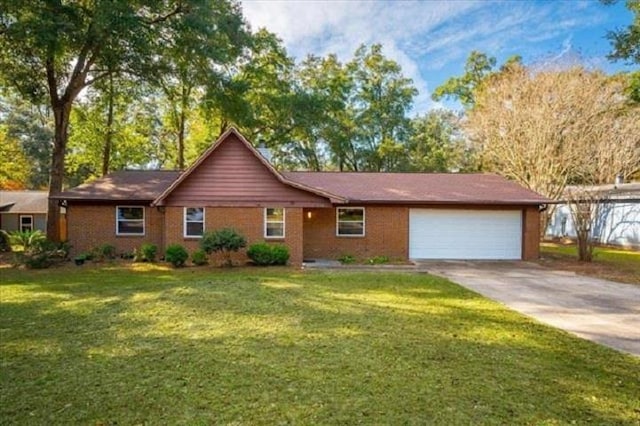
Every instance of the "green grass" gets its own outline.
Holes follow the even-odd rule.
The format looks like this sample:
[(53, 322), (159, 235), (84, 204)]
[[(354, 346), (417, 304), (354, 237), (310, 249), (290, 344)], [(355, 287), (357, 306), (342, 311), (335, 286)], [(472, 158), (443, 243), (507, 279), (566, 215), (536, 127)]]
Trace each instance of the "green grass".
[(608, 247), (594, 247), (593, 262), (581, 262), (577, 261), (577, 246), (574, 244), (565, 245), (553, 243), (541, 243), (541, 256), (549, 261), (560, 261), (560, 266), (586, 275), (590, 275), (611, 280), (636, 284), (640, 284), (640, 251)]
[[(604, 262), (621, 265), (632, 263), (637, 266), (640, 261), (640, 251), (636, 251), (607, 247), (594, 247), (594, 260)], [(577, 247), (575, 244), (563, 245), (548, 243), (543, 243), (542, 248), (543, 252), (569, 256), (577, 259)]]
[(562, 424), (566, 423), (633, 424), (640, 422), (640, 360), (539, 324), (445, 280), (424, 274), (386, 273), (301, 272), (285, 269), (218, 270), (210, 268), (190, 268), (175, 271), (153, 266), (116, 266), (51, 269), (43, 271), (0, 270), (0, 423), (7, 424), (350, 424)]

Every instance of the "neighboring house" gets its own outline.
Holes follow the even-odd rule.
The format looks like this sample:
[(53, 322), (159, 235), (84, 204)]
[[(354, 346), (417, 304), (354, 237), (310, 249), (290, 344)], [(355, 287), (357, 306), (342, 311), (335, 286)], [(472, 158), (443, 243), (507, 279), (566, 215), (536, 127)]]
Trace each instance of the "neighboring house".
[(37, 230), (46, 231), (46, 222), (48, 202), (48, 193), (45, 191), (0, 191), (0, 229), (10, 232), (19, 230), (24, 231), (32, 231)]
[[(640, 183), (620, 183), (580, 188), (601, 197), (603, 201), (598, 210), (598, 215), (592, 227), (591, 237), (599, 243), (619, 246), (640, 248)], [(570, 207), (567, 203), (557, 205), (546, 231), (546, 236), (554, 238), (575, 238), (576, 234)], [(570, 187), (569, 191), (575, 189)]]
[(235, 128), (224, 133), (187, 171), (121, 171), (66, 191), (57, 197), (67, 207), (68, 238), (76, 251), (84, 251), (105, 243), (114, 244), (119, 251), (130, 251), (146, 242), (157, 244), (161, 251), (170, 244), (179, 243), (191, 250), (196, 249), (203, 232), (231, 226), (246, 236), (250, 244), (262, 241), (285, 244), (290, 248), (292, 264), (300, 264), (305, 259), (334, 259), (346, 254), (358, 257), (386, 256), (392, 259), (428, 258), (437, 259), (536, 259), (539, 252), (539, 209), (548, 199), (496, 175), (474, 174), (296, 172), (278, 172)]

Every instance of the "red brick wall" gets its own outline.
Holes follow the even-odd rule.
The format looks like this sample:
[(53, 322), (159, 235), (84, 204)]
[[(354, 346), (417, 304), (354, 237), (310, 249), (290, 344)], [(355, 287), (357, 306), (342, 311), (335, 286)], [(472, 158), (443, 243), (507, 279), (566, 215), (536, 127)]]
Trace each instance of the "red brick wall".
[[(293, 265), (298, 265), (302, 263), (302, 208), (285, 208), (285, 239), (264, 239), (264, 209), (259, 207), (205, 207), (205, 231), (209, 231), (228, 227), (236, 229), (247, 238), (247, 246), (258, 242), (279, 243), (289, 247), (291, 257), (289, 263)], [(184, 238), (183, 233), (183, 207), (166, 207), (165, 216), (165, 240), (167, 245), (177, 243), (185, 246), (190, 253), (199, 248), (199, 238)], [(246, 249), (233, 256), (234, 262), (244, 264), (247, 260)], [(219, 262), (223, 259), (218, 255), (214, 260)]]
[(540, 214), (537, 206), (528, 207), (523, 210), (523, 236), (522, 259), (525, 260), (535, 260), (539, 258), (540, 236)]
[[(362, 259), (378, 256), (386, 256), (393, 260), (406, 260), (408, 256), (408, 207), (388, 206), (365, 206), (365, 237), (354, 237), (336, 236), (336, 209), (304, 209), (304, 257), (311, 259), (317, 258), (334, 259), (344, 255), (350, 255)], [(311, 219), (307, 216), (311, 212)]]
[[(384, 255), (392, 259), (399, 259), (406, 260), (408, 256), (409, 207), (399, 206), (365, 206), (365, 216), (366, 226), (365, 237), (336, 237), (336, 209), (304, 209), (304, 258), (322, 258), (335, 259), (343, 255), (351, 255), (361, 259)], [(523, 237), (522, 260), (536, 260), (539, 256), (539, 214), (537, 206), (523, 207)], [(461, 205), (456, 208), (464, 209), (500, 209), (500, 207), (488, 206)], [(427, 208), (455, 208), (451, 206), (435, 206), (431, 205)], [(504, 209), (519, 209), (514, 206), (505, 206)], [(310, 211), (311, 218), (307, 217)]]
[[(105, 244), (110, 244), (116, 247), (118, 253), (131, 252), (134, 248), (138, 248), (144, 243), (156, 244), (162, 251), (162, 231), (163, 215), (155, 208), (145, 206), (145, 236), (116, 236), (116, 205), (93, 205), (71, 204), (67, 208), (68, 240), (72, 246), (72, 255), (89, 251), (98, 246)], [(136, 205), (130, 203), (126, 205)]]

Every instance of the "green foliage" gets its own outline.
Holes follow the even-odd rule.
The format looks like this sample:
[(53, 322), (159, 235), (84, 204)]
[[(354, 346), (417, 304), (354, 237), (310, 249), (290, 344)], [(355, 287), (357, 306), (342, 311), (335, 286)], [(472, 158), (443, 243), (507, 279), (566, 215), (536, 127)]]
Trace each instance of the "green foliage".
[(257, 243), (250, 246), (247, 251), (248, 257), (252, 260), (254, 264), (261, 266), (276, 265), (286, 265), (290, 256), (288, 247), (278, 244)]
[(38, 252), (33, 252), (27, 255), (26, 254), (22, 256), (22, 262), (27, 268), (32, 269), (45, 269), (49, 267), (53, 264), (53, 260), (49, 252)]
[(135, 260), (137, 256), (137, 252), (134, 248), (134, 250), (130, 252), (124, 252), (120, 254), (120, 258), (126, 260)]
[(156, 257), (157, 251), (157, 245), (149, 243), (145, 243), (141, 245), (140, 250), (134, 250), (134, 262), (154, 262)]
[(207, 255), (205, 251), (201, 249), (199, 249), (194, 251), (191, 255), (192, 261), (193, 264), (199, 266), (205, 265), (208, 263), (208, 259)]
[(116, 250), (115, 246), (108, 244), (102, 244), (92, 250), (93, 255), (97, 260), (102, 261), (107, 260), (111, 260), (115, 259), (116, 255)]
[(432, 110), (423, 116), (419, 116), (412, 120), (412, 136), (407, 145), (409, 168), (414, 171), (427, 172), (452, 172), (472, 168), (468, 161), (470, 157), (461, 134), (460, 116), (448, 110)]
[(11, 161), (0, 161), (0, 190), (8, 190), (22, 189), (28, 186), (29, 172), (30, 163), (27, 159), (18, 139), (11, 137), (7, 134), (7, 126), (0, 124), (0, 158), (7, 159)]
[(7, 236), (9, 243), (15, 251), (29, 252), (27, 251), (38, 249), (41, 244), (45, 242), (46, 238), (45, 234), (39, 230), (32, 231), (15, 231), (7, 233), (2, 231)]
[(242, 248), (246, 247), (246, 241), (245, 237), (232, 228), (225, 228), (218, 230), (205, 232), (200, 242), (201, 248), (208, 254), (220, 252), (225, 255), (227, 265), (231, 267), (231, 253), (239, 251)]
[(445, 98), (458, 99), (466, 109), (471, 108), (475, 105), (477, 92), (482, 86), (487, 79), (499, 72), (505, 71), (513, 67), (522, 65), (521, 57), (516, 55), (508, 58), (498, 71), (495, 70), (496, 58), (474, 50), (470, 54), (466, 62), (463, 75), (459, 77), (451, 77), (433, 91), (432, 98), (437, 101)]
[(8, 235), (5, 231), (0, 231), (0, 252), (4, 252), (11, 251), (11, 246), (9, 242)]
[(178, 244), (172, 244), (167, 247), (165, 254), (166, 261), (171, 263), (175, 267), (181, 267), (185, 265), (185, 263), (189, 256), (187, 251), (182, 245)]
[[(633, 22), (625, 28), (620, 28), (608, 32), (607, 37), (611, 44), (613, 49), (608, 58), (615, 61), (623, 60), (630, 64), (640, 64), (640, 2), (636, 0), (627, 0), (626, 5), (633, 16)], [(614, 3), (617, 1), (603, 1), (603, 3)]]
[(372, 265), (384, 264), (389, 263), (389, 258), (386, 256), (377, 256), (367, 259), (366, 263)]
[(356, 50), (353, 60), (347, 64), (347, 69), (353, 80), (355, 90), (353, 97), (354, 124), (356, 131), (353, 138), (358, 149), (358, 170), (385, 171), (402, 170), (405, 166), (404, 146), (410, 134), (410, 121), (407, 116), (417, 92), (411, 80), (403, 76), (400, 66), (396, 62), (384, 57), (381, 44), (375, 44), (370, 47), (363, 45)]
[(356, 262), (356, 258), (352, 255), (348, 254), (344, 254), (337, 258), (337, 259), (340, 263), (345, 264), (352, 264)]
[[(48, 185), (51, 162), (51, 147), (53, 136), (53, 118), (47, 105), (30, 103), (11, 90), (0, 91), (0, 102), (4, 111), (0, 116), (0, 140), (0, 154), (0, 158), (12, 158), (12, 162), (1, 162), (0, 170), (5, 169), (11, 181), (17, 181), (23, 183), (25, 188), (44, 188)], [(1, 154), (6, 150), (6, 156)], [(17, 167), (21, 167), (18, 172)]]
[(60, 263), (67, 259), (71, 246), (66, 242), (57, 243), (48, 240), (40, 230), (34, 231), (15, 231), (7, 234), (3, 231), (8, 237), (11, 244), (15, 248), (14, 257), (14, 263), (17, 265), (24, 265), (28, 268), (33, 269), (39, 269), (46, 268), (55, 263)]

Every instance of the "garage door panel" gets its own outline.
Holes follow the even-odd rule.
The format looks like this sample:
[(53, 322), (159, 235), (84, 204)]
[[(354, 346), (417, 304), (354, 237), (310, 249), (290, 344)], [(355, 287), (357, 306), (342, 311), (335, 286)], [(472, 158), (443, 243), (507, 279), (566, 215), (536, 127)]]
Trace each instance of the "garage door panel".
[(409, 250), (411, 258), (442, 259), (521, 259), (522, 220), (520, 211), (461, 210), (419, 209), (410, 209), (410, 235)]

